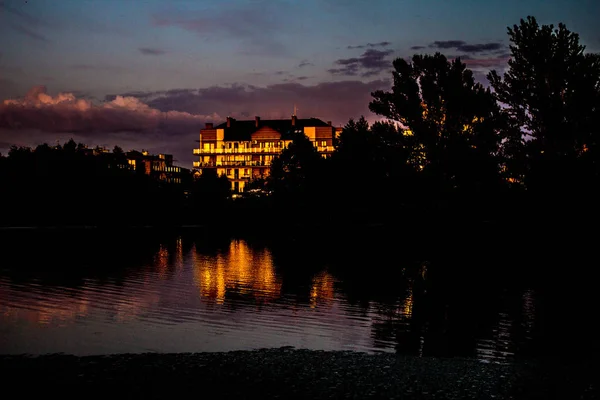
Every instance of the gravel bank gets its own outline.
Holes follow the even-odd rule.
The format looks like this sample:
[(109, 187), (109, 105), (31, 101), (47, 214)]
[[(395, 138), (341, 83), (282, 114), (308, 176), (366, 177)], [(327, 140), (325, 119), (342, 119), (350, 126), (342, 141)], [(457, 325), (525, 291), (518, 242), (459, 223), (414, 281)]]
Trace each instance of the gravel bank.
[(351, 352), (331, 352), (283, 349), (276, 349), (219, 353), (173, 354), (149, 354), (79, 357), (63, 355), (33, 356), (0, 356), (0, 372), (6, 389), (9, 384), (21, 398), (43, 395), (57, 394), (60, 398), (93, 397), (174, 398), (178, 396), (205, 398), (279, 398), (286, 399), (309, 398), (315, 399), (348, 398), (448, 399), (597, 398), (600, 392), (596, 383), (597, 372), (581, 366), (544, 367), (527, 364), (506, 365), (488, 364), (468, 359), (446, 359), (403, 357), (390, 354), (371, 355)]

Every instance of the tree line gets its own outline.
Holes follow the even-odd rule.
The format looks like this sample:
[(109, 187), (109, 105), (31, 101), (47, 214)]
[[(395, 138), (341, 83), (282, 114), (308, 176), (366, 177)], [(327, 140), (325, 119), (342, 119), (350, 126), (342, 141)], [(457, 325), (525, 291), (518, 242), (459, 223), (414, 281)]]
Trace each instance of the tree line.
[(400, 219), (430, 217), (436, 219), (454, 216), (479, 220), (537, 218), (542, 220), (588, 218), (597, 214), (600, 155), (600, 54), (586, 53), (578, 35), (568, 30), (564, 24), (540, 26), (533, 16), (508, 29), (510, 57), (506, 71), (502, 74), (493, 70), (487, 76), (489, 87), (475, 81), (473, 72), (458, 58), (450, 60), (440, 53), (429, 55), (416, 54), (409, 60), (398, 58), (393, 63), (392, 90), (374, 92), (368, 109), (385, 119), (370, 125), (364, 118), (349, 121), (343, 129), (331, 158), (323, 159), (304, 135), (298, 135), (290, 146), (273, 163), (270, 176), (266, 183), (277, 204), (356, 218)]
[(89, 149), (83, 144), (71, 140), (63, 145), (58, 144), (54, 146), (43, 144), (33, 148), (12, 146), (7, 156), (0, 156), (0, 197), (4, 206), (0, 226), (154, 226), (161, 225), (166, 226), (201, 223), (204, 209), (217, 210), (223, 207), (229, 194), (229, 184), (226, 178), (208, 175), (195, 179), (190, 170), (183, 170), (179, 176), (179, 183), (164, 181), (147, 174), (144, 168), (131, 168), (123, 150), (116, 145), (111, 153), (100, 149)]

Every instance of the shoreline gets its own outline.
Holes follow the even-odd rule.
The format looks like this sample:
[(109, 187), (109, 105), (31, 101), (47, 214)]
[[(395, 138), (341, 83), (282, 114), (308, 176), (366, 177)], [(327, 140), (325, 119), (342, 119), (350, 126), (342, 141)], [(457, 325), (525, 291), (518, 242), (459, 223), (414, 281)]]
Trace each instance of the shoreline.
[(218, 353), (154, 353), (80, 357), (61, 354), (35, 356), (25, 355), (0, 355), (0, 372), (7, 382), (30, 382), (21, 390), (24, 397), (55, 391), (69, 397), (112, 395), (158, 398), (178, 396), (215, 394), (222, 398), (342, 398), (467, 399), (490, 398), (498, 399), (559, 398), (592, 398), (600, 393), (593, 377), (599, 371), (590, 370), (590, 365), (555, 365), (551, 368), (542, 363), (491, 364), (464, 358), (423, 358), (390, 354), (372, 354), (343, 351), (323, 351), (280, 348)]

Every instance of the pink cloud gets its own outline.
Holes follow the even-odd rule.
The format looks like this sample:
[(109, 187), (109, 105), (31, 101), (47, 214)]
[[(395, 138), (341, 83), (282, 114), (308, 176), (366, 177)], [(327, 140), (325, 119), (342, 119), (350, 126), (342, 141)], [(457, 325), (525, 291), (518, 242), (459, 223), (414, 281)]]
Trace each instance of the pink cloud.
[(32, 88), (22, 99), (13, 99), (5, 100), (0, 106), (0, 128), (16, 130), (21, 129), (35, 129), (48, 132), (75, 132), (82, 133), (131, 131), (138, 132), (153, 132), (161, 130), (167, 130), (172, 133), (181, 133), (198, 130), (206, 120), (220, 117), (216, 115), (195, 115), (187, 112), (173, 111), (163, 112), (151, 107), (134, 97), (117, 96), (114, 100), (99, 104), (95, 104), (86, 99), (78, 98), (72, 93), (60, 93), (55, 96), (49, 95), (43, 85)]
[(498, 68), (506, 65), (511, 57), (491, 57), (493, 58), (471, 59), (466, 59), (462, 61), (470, 68)]

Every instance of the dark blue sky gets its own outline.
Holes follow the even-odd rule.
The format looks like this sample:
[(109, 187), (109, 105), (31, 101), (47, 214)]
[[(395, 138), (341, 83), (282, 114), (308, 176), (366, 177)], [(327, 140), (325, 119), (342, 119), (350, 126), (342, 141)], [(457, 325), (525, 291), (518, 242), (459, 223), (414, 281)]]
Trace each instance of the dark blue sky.
[[(481, 80), (490, 68), (503, 69), (508, 58), (506, 27), (531, 14), (544, 24), (564, 22), (570, 30), (578, 32), (589, 51), (600, 51), (600, 0), (486, 0), (411, 0), (399, 1), (361, 0), (248, 1), (122, 0), (0, 0), (0, 99), (21, 98), (32, 86), (47, 86), (46, 104), (55, 104), (58, 92), (72, 92), (71, 104), (83, 100), (75, 108), (83, 112), (88, 107), (123, 107), (152, 114), (152, 110), (186, 113), (171, 117), (186, 119), (194, 128), (205, 120), (219, 121), (226, 116), (289, 116), (297, 103), (300, 117), (315, 116), (341, 125), (351, 118), (366, 113), (370, 90), (389, 87), (390, 61), (396, 57), (406, 57), (417, 52), (441, 51), (450, 56), (461, 55)], [(155, 130), (148, 146), (163, 149), (168, 137), (158, 145), (159, 132)], [(117, 94), (135, 98), (120, 103), (108, 104)], [(112, 144), (110, 136), (95, 135), (92, 141)], [(145, 145), (143, 136), (131, 142)], [(6, 133), (0, 136), (0, 141), (8, 141)]]

